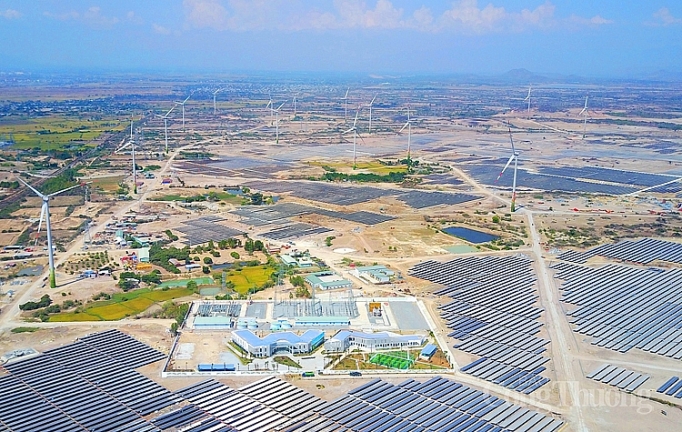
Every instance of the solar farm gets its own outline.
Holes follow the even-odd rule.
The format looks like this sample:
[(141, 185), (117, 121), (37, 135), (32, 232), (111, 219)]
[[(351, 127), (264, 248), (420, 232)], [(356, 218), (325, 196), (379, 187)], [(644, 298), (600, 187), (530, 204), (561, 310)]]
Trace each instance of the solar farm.
[(538, 296), (530, 259), (523, 257), (512, 256), (504, 257), (463, 258), (444, 262), (426, 261), (411, 268), (409, 274), (445, 286), (434, 294), (450, 297), (451, 301), (440, 306), (442, 318), (451, 332), (448, 336), (460, 341), (453, 348), (481, 357), (471, 363), (461, 367), (461, 371), (505, 387), (524, 393), (531, 393), (547, 383), (549, 379), (541, 375), (546, 369), (546, 363), (551, 360), (543, 355), (550, 340), (537, 336), (543, 326), (539, 320), (544, 310), (536, 306)]
[(244, 232), (218, 223), (226, 219), (223, 218), (211, 216), (205, 216), (184, 223), (175, 229), (185, 235), (185, 244), (192, 245), (198, 245), (206, 243), (212, 240), (217, 241), (240, 236)]

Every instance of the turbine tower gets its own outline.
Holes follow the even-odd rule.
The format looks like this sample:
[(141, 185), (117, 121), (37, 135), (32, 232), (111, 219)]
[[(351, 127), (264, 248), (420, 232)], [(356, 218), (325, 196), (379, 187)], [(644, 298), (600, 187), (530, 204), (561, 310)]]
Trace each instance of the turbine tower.
[(527, 113), (528, 117), (530, 117), (531, 101), (531, 95), (532, 87), (533, 86), (529, 85), (528, 93), (524, 101), (527, 101)]
[[(217, 113), (216, 100), (216, 94), (225, 89), (219, 88), (213, 92), (213, 99), (214, 117)], [(184, 108), (184, 105), (183, 106)]]
[(344, 120), (347, 120), (347, 105), (349, 90), (349, 88), (348, 87), (344, 97), (341, 98), (344, 104)]
[(353, 124), (353, 126), (349, 129), (343, 132), (342, 135), (344, 135), (350, 132), (353, 132), (353, 169), (356, 169), (356, 160), (357, 162), (356, 154), (357, 156), (356, 149), (356, 143), (358, 135), (357, 132), (357, 123), (358, 117), (361, 107), (358, 107), (358, 111), (357, 109), (356, 114)]
[(274, 105), (271, 106), (271, 111), (275, 113), (275, 117), (276, 137), (276, 143), (278, 143), (279, 137), (279, 130), (278, 126), (279, 122), (279, 112), (282, 107), (286, 102), (285, 100), (277, 109), (273, 109)]
[(516, 188), (517, 178), (518, 160), (519, 152), (515, 148), (511, 131), (510, 126), (508, 126), (510, 141), (511, 145), (512, 153), (509, 159), (503, 169), (497, 177), (496, 182), (499, 180), (513, 160), (514, 162), (514, 170), (513, 177), (512, 190), (511, 213), (515, 212), (516, 208)]
[(408, 132), (407, 156), (408, 161), (410, 160), (411, 152), (411, 127), (410, 108), (408, 104), (407, 111), (407, 120), (406, 122), (400, 130), (399, 133), (401, 133), (407, 126)]
[(50, 198), (70, 190), (81, 186), (81, 184), (66, 188), (48, 195), (43, 194), (34, 188), (22, 179), (18, 177), (16, 178), (42, 199), (42, 205), (41, 214), (45, 216), (48, 248), (49, 264), (49, 281), (51, 289), (56, 287), (56, 282), (53, 245), (51, 227), (50, 219), (49, 202)]
[(273, 110), (272, 112), (273, 103), (272, 98), (270, 92), (269, 94), (269, 100), (267, 106), (266, 104), (266, 109), (270, 109), (270, 125), (272, 125), (273, 121)]
[(175, 102), (176, 105), (181, 105), (182, 107), (182, 120), (183, 132), (185, 132), (185, 105), (191, 96), (191, 93), (186, 99), (181, 102)]
[(132, 162), (132, 168), (134, 187), (134, 193), (137, 194), (137, 172), (136, 167), (135, 148), (135, 144), (133, 134), (133, 118), (131, 118), (130, 139), (131, 144)]
[(583, 132), (582, 139), (584, 140), (586, 136), (586, 125), (588, 113), (588, 97), (590, 96), (586, 96), (585, 101), (584, 107), (579, 114), (579, 116), (583, 116)]
[(368, 133), (371, 134), (372, 128), (372, 107), (375, 100), (378, 95), (375, 95), (371, 101), (368, 105), (369, 109), (369, 120)]
[(157, 114), (156, 116), (163, 119), (164, 121), (165, 142), (165, 153), (168, 153), (168, 140), (167, 121), (169, 116), (176, 106), (174, 105), (166, 114), (162, 116)]

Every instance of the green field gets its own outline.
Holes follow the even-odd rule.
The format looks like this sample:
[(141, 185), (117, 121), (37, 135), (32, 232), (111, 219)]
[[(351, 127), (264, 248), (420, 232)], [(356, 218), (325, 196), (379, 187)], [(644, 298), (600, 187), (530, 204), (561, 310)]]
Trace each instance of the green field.
[[(363, 161), (356, 163), (356, 170), (366, 170), (376, 174), (385, 175), (391, 172), (402, 173), (407, 172), (408, 166), (403, 164), (399, 165), (386, 165), (376, 160), (367, 162)], [(309, 164), (324, 167), (328, 167), (338, 171), (339, 172), (350, 173), (354, 172), (352, 163), (332, 162), (312, 162)]]
[(399, 369), (403, 370), (408, 369), (413, 365), (414, 361), (409, 353), (401, 351), (394, 352), (380, 353), (375, 354), (369, 359), (370, 363), (379, 365), (394, 369)]
[(173, 280), (165, 281), (158, 285), (158, 288), (163, 288), (167, 287), (171, 288), (182, 287), (186, 287), (188, 282), (192, 280), (196, 282), (197, 286), (206, 285), (210, 285), (214, 283), (213, 279), (210, 277), (200, 277), (202, 278), (185, 279)]
[[(194, 202), (201, 201), (199, 197), (205, 196), (208, 197), (208, 193), (204, 194), (196, 195), (167, 194), (150, 198), (151, 201), (173, 202), (171, 201), (183, 202), (190, 201)], [(217, 200), (237, 204), (241, 204), (244, 199), (243, 197), (225, 192), (217, 192), (213, 191), (211, 196), (211, 200)]]
[(239, 271), (232, 270), (227, 275), (227, 280), (233, 283), (236, 292), (243, 295), (247, 294), (249, 289), (257, 287), (262, 285), (271, 278), (271, 275), (276, 271), (270, 267), (263, 268), (262, 264), (261, 266), (249, 267), (244, 267)]
[(146, 288), (130, 291), (126, 293), (118, 293), (112, 296), (110, 300), (94, 302), (85, 309), (85, 311), (78, 313), (74, 312), (62, 313), (51, 315), (49, 321), (54, 322), (89, 321), (108, 321), (119, 320), (130, 316), (134, 316), (146, 310), (152, 305), (176, 298), (191, 296), (193, 292), (183, 287), (169, 289), (164, 291), (159, 289), (153, 290)]
[(98, 137), (104, 132), (119, 131), (126, 126), (118, 120), (97, 120), (73, 118), (62, 116), (49, 116), (38, 118), (31, 118), (24, 121), (12, 123), (0, 123), (0, 135), (12, 135), (15, 142), (14, 147), (20, 149), (40, 148), (44, 150), (59, 150), (73, 143), (84, 145), (90, 141)]

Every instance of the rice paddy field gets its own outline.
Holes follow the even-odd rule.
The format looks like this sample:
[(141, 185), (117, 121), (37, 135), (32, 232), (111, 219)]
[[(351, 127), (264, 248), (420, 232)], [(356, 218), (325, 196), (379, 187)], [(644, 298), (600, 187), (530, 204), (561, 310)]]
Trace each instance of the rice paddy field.
[(103, 301), (99, 301), (92, 303), (82, 312), (68, 312), (51, 315), (49, 321), (54, 322), (93, 321), (113, 321), (136, 315), (145, 311), (155, 304), (177, 298), (191, 296), (194, 292), (184, 287), (166, 289), (158, 289), (152, 290), (148, 288), (130, 291), (126, 293), (120, 293), (113, 295), (110, 300)]
[(63, 116), (50, 116), (37, 118), (29, 118), (22, 121), (13, 118), (11, 122), (0, 122), (0, 135), (9, 137), (11, 133), (15, 143), (14, 147), (18, 149), (24, 149), (39, 148), (43, 150), (60, 150), (73, 144), (84, 145), (97, 138), (104, 132), (117, 132), (125, 129), (125, 124), (119, 120), (114, 119), (106, 120), (81, 119)]
[(238, 271), (232, 270), (227, 275), (227, 280), (234, 283), (234, 290), (240, 294), (247, 294), (249, 289), (257, 287), (262, 285), (269, 280), (271, 276), (275, 271), (272, 267), (256, 266), (254, 267), (244, 267)]

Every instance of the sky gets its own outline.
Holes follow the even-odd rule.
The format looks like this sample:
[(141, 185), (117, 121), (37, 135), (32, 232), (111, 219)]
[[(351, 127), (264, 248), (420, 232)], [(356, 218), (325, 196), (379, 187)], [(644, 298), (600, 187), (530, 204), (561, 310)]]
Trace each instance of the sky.
[(682, 75), (682, 3), (678, 0), (496, 0), (486, 1), (364, 0), (0, 0), (0, 71), (52, 69), (75, 71), (153, 71), (174, 73), (289, 72), (321, 72), (387, 75), (472, 74), (493, 75), (520, 68), (539, 73), (604, 77), (642, 77), (662, 70)]

